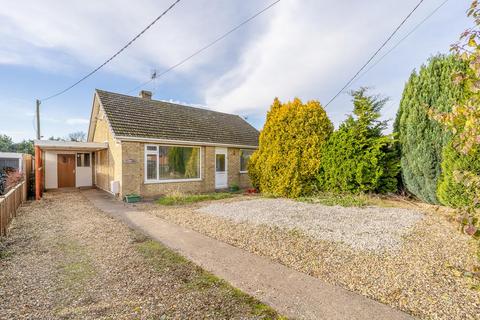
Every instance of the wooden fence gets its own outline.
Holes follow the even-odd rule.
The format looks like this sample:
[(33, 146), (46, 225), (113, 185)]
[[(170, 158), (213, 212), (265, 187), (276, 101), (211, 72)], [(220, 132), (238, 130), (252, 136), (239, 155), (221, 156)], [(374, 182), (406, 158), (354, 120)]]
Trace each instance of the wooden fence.
[(24, 180), (5, 194), (6, 195), (0, 196), (0, 236), (6, 236), (8, 226), (15, 216), (16, 216), (17, 210), (20, 206), (27, 198), (27, 181)]

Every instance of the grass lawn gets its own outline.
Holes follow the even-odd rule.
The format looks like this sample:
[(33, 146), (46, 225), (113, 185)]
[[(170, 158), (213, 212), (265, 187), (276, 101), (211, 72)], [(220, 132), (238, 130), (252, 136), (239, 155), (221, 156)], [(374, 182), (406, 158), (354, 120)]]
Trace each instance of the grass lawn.
[(233, 193), (222, 192), (220, 193), (198, 194), (186, 195), (188, 194), (176, 194), (168, 195), (157, 200), (157, 204), (164, 205), (182, 205), (194, 203), (204, 201), (217, 200), (234, 197)]

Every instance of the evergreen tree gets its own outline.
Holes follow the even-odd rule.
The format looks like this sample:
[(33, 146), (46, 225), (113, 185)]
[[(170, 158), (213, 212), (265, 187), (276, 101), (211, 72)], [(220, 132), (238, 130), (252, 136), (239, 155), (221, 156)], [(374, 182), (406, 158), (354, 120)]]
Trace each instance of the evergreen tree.
[(13, 152), (13, 142), (12, 138), (4, 134), (0, 134), (0, 152)]
[(457, 103), (465, 97), (465, 87), (454, 83), (453, 78), (455, 74), (466, 70), (466, 64), (454, 56), (439, 55), (430, 59), (427, 65), (423, 65), (418, 73), (414, 70), (405, 86), (394, 126), (394, 131), (397, 135), (401, 157), (401, 170), (403, 183), (407, 190), (425, 202), (437, 204), (439, 202), (436, 195), (438, 182), (441, 172), (442, 151), (451, 139), (451, 134), (440, 124), (429, 116), (430, 109), (440, 112), (448, 112)]
[(388, 123), (379, 120), (381, 111), (387, 100), (374, 96), (367, 96), (365, 87), (352, 92), (354, 108), (353, 113), (330, 137), (328, 141), (322, 148), (322, 160), (318, 176), (318, 185), (320, 190), (332, 192), (348, 192), (352, 193), (367, 192), (395, 192), (397, 188), (397, 176), (399, 169), (399, 162), (397, 154), (394, 148), (394, 140), (391, 135), (385, 136), (382, 133)]
[(326, 113), (318, 101), (310, 101), (305, 104), (297, 98), (290, 102), (282, 103), (275, 99), (267, 116), (266, 122), (259, 139), (259, 148), (251, 157), (249, 163), (249, 174), (253, 184), (263, 192), (278, 196), (296, 197), (307, 194), (312, 191), (312, 188), (315, 184), (315, 178), (322, 160), (321, 148), (333, 130), (333, 126)]

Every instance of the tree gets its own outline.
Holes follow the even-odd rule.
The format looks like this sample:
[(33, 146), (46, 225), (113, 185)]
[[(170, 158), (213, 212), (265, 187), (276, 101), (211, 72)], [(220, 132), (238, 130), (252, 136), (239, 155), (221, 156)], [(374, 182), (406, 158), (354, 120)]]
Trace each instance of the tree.
[(22, 142), (18, 143), (14, 143), (11, 137), (10, 137), (6, 135), (1, 135), (0, 133), (0, 152), (13, 152), (30, 154), (34, 154), (33, 140), (23, 140)]
[(418, 73), (414, 70), (405, 86), (394, 126), (394, 131), (397, 135), (401, 157), (401, 174), (403, 183), (407, 190), (425, 202), (439, 204), (436, 194), (438, 182), (441, 172), (442, 153), (444, 148), (450, 141), (451, 135), (444, 127), (429, 116), (429, 110), (436, 110), (440, 112), (447, 112), (451, 110), (453, 105), (464, 98), (466, 91), (464, 86), (455, 84), (453, 80), (453, 75), (466, 70), (466, 64), (455, 56), (440, 55), (430, 58), (427, 65), (423, 65)]
[(33, 140), (23, 140), (23, 141), (19, 143), (15, 143), (12, 148), (16, 151), (14, 152), (29, 154), (34, 155), (34, 144)]
[(54, 141), (66, 141), (65, 139), (60, 137), (51, 136), (47, 139), (49, 140)]
[(199, 171), (198, 173), (199, 167), (198, 168), (199, 160), (199, 148), (192, 148), (186, 164), (185, 171), (185, 178), (195, 178), (199, 176)]
[(13, 142), (12, 138), (4, 134), (0, 134), (0, 152), (13, 152)]
[(315, 184), (315, 178), (322, 160), (322, 156), (320, 152), (322, 146), (333, 131), (333, 126), (326, 113), (318, 101), (309, 101), (305, 104), (298, 98), (286, 103), (281, 103), (276, 97), (267, 115), (266, 122), (259, 139), (259, 148), (250, 158), (248, 170), (253, 184), (263, 192), (277, 196), (296, 197), (307, 194), (312, 191)]
[(330, 137), (322, 149), (322, 160), (318, 176), (318, 185), (320, 190), (331, 192), (347, 192), (351, 193), (370, 192), (378, 192), (383, 193), (397, 191), (397, 176), (399, 169), (399, 161), (397, 153), (394, 147), (394, 140), (392, 135), (383, 136), (383, 132), (388, 122), (379, 120), (381, 110), (388, 99), (382, 99), (377, 96), (367, 96), (365, 87), (356, 91), (352, 92), (354, 108), (353, 113)]
[[(445, 175), (450, 182), (450, 187), (455, 186), (467, 193), (466, 204), (460, 217), (466, 234), (480, 236), (478, 211), (477, 213), (476, 208), (480, 203), (480, 82), (480, 10), (478, 0), (473, 0), (467, 15), (473, 18), (475, 26), (462, 33), (458, 42), (452, 46), (452, 51), (469, 67), (461, 72), (457, 73), (455, 78), (457, 85), (464, 85), (468, 93), (466, 97), (458, 103), (456, 103), (451, 111), (443, 112), (430, 112), (431, 116), (445, 126), (453, 135), (451, 152), (453, 160), (449, 164), (453, 169), (453, 179)], [(443, 201), (454, 201), (453, 197), (448, 197)], [(473, 197), (470, 201), (467, 196)]]
[(68, 135), (68, 139), (71, 141), (78, 142), (82, 142), (86, 141), (86, 133), (82, 131), (79, 131), (71, 133)]
[(476, 193), (474, 189), (466, 185), (464, 180), (466, 177), (462, 175), (462, 173), (469, 172), (479, 175), (480, 173), (480, 150), (465, 154), (458, 151), (455, 147), (455, 139), (444, 148), (441, 168), (442, 166), (442, 173), (439, 182), (437, 194), (441, 204), (456, 208), (464, 208), (470, 206), (478, 201), (476, 198)]

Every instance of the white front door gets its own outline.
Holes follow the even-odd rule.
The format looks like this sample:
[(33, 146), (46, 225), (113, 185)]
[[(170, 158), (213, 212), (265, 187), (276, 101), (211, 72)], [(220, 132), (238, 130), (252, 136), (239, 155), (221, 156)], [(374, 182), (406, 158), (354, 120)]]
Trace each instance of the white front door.
[(216, 189), (227, 188), (227, 178), (228, 174), (227, 161), (227, 148), (216, 148), (215, 151), (215, 187)]

